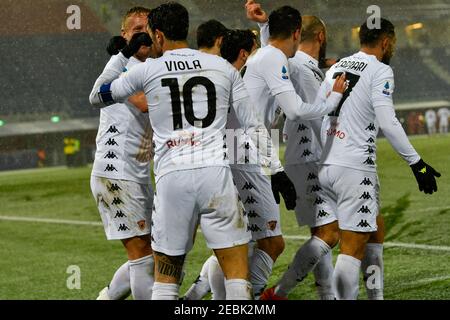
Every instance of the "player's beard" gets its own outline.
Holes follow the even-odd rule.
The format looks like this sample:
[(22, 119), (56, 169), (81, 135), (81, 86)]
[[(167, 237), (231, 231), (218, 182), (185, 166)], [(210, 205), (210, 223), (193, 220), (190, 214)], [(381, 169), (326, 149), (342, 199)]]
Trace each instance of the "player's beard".
[(327, 42), (325, 41), (321, 46), (319, 50), (319, 54), (318, 58), (319, 64), (319, 68), (325, 68), (326, 66), (326, 56), (327, 46)]

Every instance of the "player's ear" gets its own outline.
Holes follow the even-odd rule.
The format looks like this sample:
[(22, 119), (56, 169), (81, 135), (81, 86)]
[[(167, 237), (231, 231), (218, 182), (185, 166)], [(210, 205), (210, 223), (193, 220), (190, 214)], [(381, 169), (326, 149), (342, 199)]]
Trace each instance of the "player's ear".
[(301, 28), (300, 28), (296, 30), (294, 34), (294, 41), (298, 41), (296, 40), (300, 41), (301, 39)]

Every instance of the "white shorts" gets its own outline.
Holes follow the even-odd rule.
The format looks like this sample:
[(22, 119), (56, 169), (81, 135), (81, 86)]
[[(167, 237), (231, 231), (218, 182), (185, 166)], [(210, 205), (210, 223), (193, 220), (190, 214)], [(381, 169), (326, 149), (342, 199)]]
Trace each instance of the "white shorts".
[(121, 240), (150, 234), (150, 229), (153, 200), (153, 193), (152, 186), (124, 180), (118, 180), (100, 177), (91, 176), (91, 190), (97, 205), (104, 227), (106, 236), (108, 240)]
[(363, 171), (334, 165), (325, 165), (320, 167), (319, 172), (319, 176), (320, 186), (323, 190), (324, 202), (318, 206), (323, 212), (323, 214), (336, 215), (341, 230), (360, 232), (373, 232), (377, 231), (377, 226), (376, 219), (379, 212), (379, 180), (376, 172)]
[(248, 229), (252, 232), (252, 240), (256, 241), (262, 239), (282, 235), (281, 226), (279, 206), (275, 201), (272, 191), (270, 177), (258, 172), (249, 172), (232, 168), (233, 177), (241, 199), (242, 199), (246, 214), (249, 220), (249, 225)]
[(154, 211), (152, 217), (152, 250), (171, 256), (178, 256), (186, 254), (192, 249), (198, 224), (200, 226), (209, 248), (214, 249), (230, 248), (248, 243), (252, 235), (247, 231), (248, 223), (236, 189), (234, 185), (230, 168), (226, 167), (207, 167), (198, 169), (174, 171), (160, 177), (156, 185), (155, 202)]
[(317, 163), (305, 163), (307, 164), (286, 165), (285, 168), (286, 173), (295, 186), (297, 197), (297, 201), (295, 210), (297, 221), (300, 227), (305, 225), (314, 228), (329, 224), (337, 220), (336, 215), (326, 215), (318, 205), (324, 201), (323, 189), (321, 191), (318, 176), (319, 167)]

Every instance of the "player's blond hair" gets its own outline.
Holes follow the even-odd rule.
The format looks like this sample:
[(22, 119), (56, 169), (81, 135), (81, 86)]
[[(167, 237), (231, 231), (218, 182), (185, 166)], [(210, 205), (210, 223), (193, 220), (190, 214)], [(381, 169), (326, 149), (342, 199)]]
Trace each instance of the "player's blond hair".
[(314, 40), (314, 39), (318, 33), (322, 31), (326, 33), (326, 28), (325, 24), (319, 17), (315, 16), (308, 15), (302, 17), (302, 27), (301, 42), (305, 42)]
[(137, 6), (130, 9), (129, 9), (123, 17), (121, 26), (122, 30), (125, 30), (127, 21), (128, 19), (129, 18), (136, 15), (146, 15), (148, 16), (151, 10), (149, 8)]

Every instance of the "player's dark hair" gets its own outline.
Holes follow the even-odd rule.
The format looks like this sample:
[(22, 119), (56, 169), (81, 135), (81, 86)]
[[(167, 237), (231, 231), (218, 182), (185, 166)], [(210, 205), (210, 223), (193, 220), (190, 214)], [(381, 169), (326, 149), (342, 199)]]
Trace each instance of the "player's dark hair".
[(212, 48), (214, 45), (217, 38), (225, 36), (228, 30), (222, 23), (213, 19), (208, 21), (201, 24), (197, 29), (197, 44), (198, 48)]
[(300, 12), (296, 9), (289, 6), (284, 6), (275, 10), (270, 14), (269, 19), (269, 29), (270, 37), (276, 39), (285, 39), (289, 38), (292, 34), (302, 26), (302, 20)]
[(237, 60), (241, 49), (243, 49), (248, 52), (251, 52), (256, 40), (256, 35), (250, 30), (231, 30), (226, 33), (223, 39), (222, 43), (221, 52), (221, 56), (225, 59), (232, 64)]
[(369, 28), (367, 21), (360, 27), (359, 35), (360, 41), (361, 46), (365, 46), (372, 47), (377, 45), (381, 39), (385, 36), (394, 37), (395, 35), (395, 28), (393, 24), (387, 19), (381, 18), (380, 24), (380, 28)]
[(189, 15), (187, 9), (182, 5), (178, 3), (174, 2), (169, 2), (159, 6), (154, 9), (152, 9), (149, 15), (149, 26), (152, 31), (159, 30), (164, 33), (165, 37), (170, 40), (175, 41), (184, 41), (187, 39), (189, 27)]
[(149, 8), (138, 6), (137, 6), (129, 9), (125, 14), (122, 19), (122, 29), (126, 28), (125, 27), (126, 22), (129, 17), (136, 15), (147, 15), (149, 14), (151, 10)]

